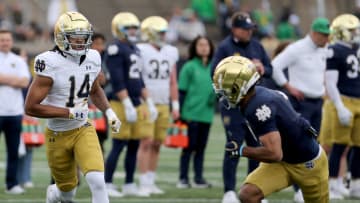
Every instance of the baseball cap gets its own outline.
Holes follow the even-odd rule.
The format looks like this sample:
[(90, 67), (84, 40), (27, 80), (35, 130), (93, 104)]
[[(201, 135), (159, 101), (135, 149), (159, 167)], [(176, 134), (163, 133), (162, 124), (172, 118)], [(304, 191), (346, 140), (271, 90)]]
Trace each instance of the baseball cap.
[(329, 19), (318, 17), (320, 18), (317, 18), (312, 22), (311, 29), (316, 32), (326, 34), (330, 34), (330, 24), (328, 20)]
[(232, 27), (247, 29), (251, 29), (256, 27), (256, 26), (252, 21), (248, 14), (247, 13), (239, 12), (237, 13), (235, 13), (232, 18)]

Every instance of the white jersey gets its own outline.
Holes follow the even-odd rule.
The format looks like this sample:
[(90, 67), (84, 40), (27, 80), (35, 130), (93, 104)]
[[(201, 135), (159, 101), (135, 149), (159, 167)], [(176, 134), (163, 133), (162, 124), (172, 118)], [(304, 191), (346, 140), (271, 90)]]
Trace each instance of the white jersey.
[[(46, 97), (41, 103), (44, 104), (58, 107), (69, 108), (79, 105), (86, 101), (87, 103), (88, 96), (92, 86), (101, 69), (101, 59), (99, 53), (94, 50), (89, 50), (86, 55), (85, 59), (81, 63), (78, 57), (76, 58), (68, 55), (64, 56), (58, 51), (49, 51), (42, 53), (35, 58), (35, 71), (37, 75), (39, 75), (51, 78), (53, 82), (52, 87)], [(54, 131), (66, 131), (80, 127), (86, 123), (86, 120), (81, 121), (77, 120), (61, 118), (52, 118), (48, 120), (48, 128)]]
[(170, 98), (170, 75), (171, 71), (175, 71), (177, 70), (172, 70), (179, 58), (178, 50), (176, 47), (169, 45), (164, 46), (159, 50), (150, 44), (141, 43), (137, 45), (140, 50), (141, 56), (143, 60), (144, 66), (142, 73), (142, 75), (145, 85), (149, 92), (150, 96), (153, 100), (155, 104), (169, 104)]

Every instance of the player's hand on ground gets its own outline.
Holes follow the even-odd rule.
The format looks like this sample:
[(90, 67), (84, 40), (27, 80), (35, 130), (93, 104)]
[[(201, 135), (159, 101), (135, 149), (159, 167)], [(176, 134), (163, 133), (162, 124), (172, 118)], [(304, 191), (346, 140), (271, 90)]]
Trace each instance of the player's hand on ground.
[(75, 105), (75, 107), (71, 108), (69, 108), (69, 119), (82, 120), (86, 120), (88, 115), (89, 110), (88, 107), (87, 101), (85, 101), (80, 104)]
[(116, 115), (114, 111), (110, 108), (105, 111), (105, 112), (107, 119), (108, 122), (112, 130), (112, 132), (117, 133), (119, 132), (121, 126), (121, 122)]
[(238, 143), (235, 141), (231, 141), (227, 143), (225, 149), (226, 153), (230, 155), (230, 157), (235, 158), (237, 158), (241, 156), (242, 154), (242, 147), (244, 146), (239, 147)]
[(136, 109), (133, 105), (129, 97), (128, 97), (124, 99), (122, 103), (124, 104), (125, 110), (125, 114), (127, 122), (132, 123), (136, 122), (137, 120), (137, 113)]
[(158, 116), (158, 112), (156, 107), (154, 103), (151, 98), (147, 98), (146, 103), (147, 103), (150, 115), (150, 119), (151, 121), (155, 121), (156, 120)]
[(352, 119), (353, 115), (351, 111), (343, 105), (338, 107), (337, 106), (337, 110), (339, 121), (342, 125), (346, 126), (350, 126), (351, 124)]

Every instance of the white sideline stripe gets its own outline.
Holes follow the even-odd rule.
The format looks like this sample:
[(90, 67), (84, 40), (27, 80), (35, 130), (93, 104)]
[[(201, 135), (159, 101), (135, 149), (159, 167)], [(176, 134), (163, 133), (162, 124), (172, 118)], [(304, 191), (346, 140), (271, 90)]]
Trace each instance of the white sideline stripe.
[[(159, 203), (170, 203), (168, 202), (175, 203), (203, 203), (201, 202), (208, 203), (217, 203), (222, 200), (220, 199), (216, 199), (196, 198), (189, 199), (173, 198), (138, 198), (134, 199), (110, 198), (111, 202), (138, 202)], [(21, 202), (28, 203), (36, 202), (36, 203), (45, 201), (43, 200), (45, 199), (18, 199), (14, 200), (0, 200), (0, 203), (17, 203), (21, 201)], [(270, 199), (270, 202), (283, 203), (290, 203), (294, 202), (292, 200), (274, 199)], [(75, 199), (76, 202), (89, 202), (92, 200), (89, 198), (84, 198), (80, 199)]]

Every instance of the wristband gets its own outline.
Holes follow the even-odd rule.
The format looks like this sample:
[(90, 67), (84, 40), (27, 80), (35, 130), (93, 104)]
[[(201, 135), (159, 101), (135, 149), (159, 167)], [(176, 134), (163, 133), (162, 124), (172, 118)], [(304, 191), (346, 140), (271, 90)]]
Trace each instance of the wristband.
[(239, 150), (239, 156), (241, 157), (243, 154), (243, 150), (245, 146), (246, 145), (242, 145)]
[(179, 111), (180, 107), (179, 102), (178, 100), (173, 100), (171, 106), (172, 104), (171, 108), (172, 106), (172, 110)]

